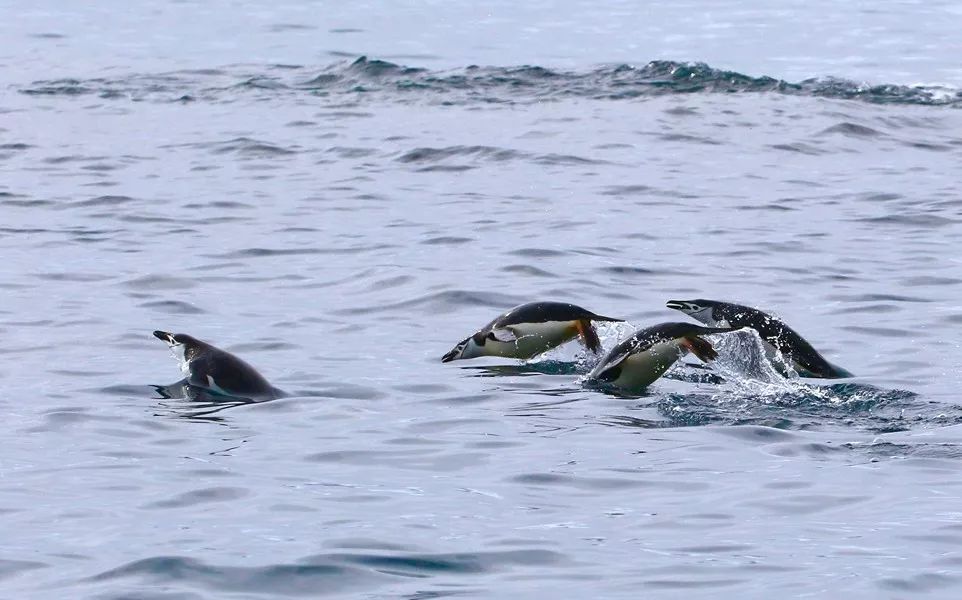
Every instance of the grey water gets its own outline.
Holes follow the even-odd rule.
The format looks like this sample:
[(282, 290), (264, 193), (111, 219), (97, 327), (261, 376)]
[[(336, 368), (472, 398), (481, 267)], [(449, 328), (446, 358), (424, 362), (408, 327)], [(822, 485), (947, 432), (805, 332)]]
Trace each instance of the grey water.
[[(956, 598), (962, 591), (962, 362), (962, 159), (961, 3), (700, 2), (414, 3), (219, 2), (41, 4), (0, 2), (0, 355), (0, 598), (539, 598), (543, 597), (652, 598)], [(600, 329), (608, 349), (634, 328), (686, 317), (663, 306), (667, 299), (703, 297), (734, 301), (774, 311), (855, 378), (839, 381), (784, 379), (773, 374), (747, 333), (717, 341), (723, 356), (711, 372), (682, 365), (640, 395), (604, 393), (581, 382), (593, 359), (573, 343), (530, 363), (486, 359), (440, 364), (440, 355), (500, 312), (530, 299), (564, 300), (630, 321)], [(268, 403), (169, 396), (157, 390), (182, 374), (154, 329), (189, 333), (242, 356), (289, 396)]]

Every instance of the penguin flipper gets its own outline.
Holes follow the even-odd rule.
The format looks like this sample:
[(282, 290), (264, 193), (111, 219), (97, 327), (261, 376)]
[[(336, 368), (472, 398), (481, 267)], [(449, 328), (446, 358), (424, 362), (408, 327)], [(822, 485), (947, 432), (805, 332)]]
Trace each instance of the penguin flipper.
[(518, 341), (518, 336), (510, 329), (503, 328), (501, 329), (492, 329), (487, 335), (488, 338), (494, 341), (505, 343), (512, 343)]
[(692, 353), (705, 363), (709, 362), (717, 358), (718, 354), (709, 341), (697, 336), (688, 336), (683, 339), (681, 345)]
[(577, 331), (585, 345), (590, 351), (597, 354), (602, 349), (600, 340), (595, 329), (590, 320), (586, 319), (581, 319), (575, 322), (575, 324)]

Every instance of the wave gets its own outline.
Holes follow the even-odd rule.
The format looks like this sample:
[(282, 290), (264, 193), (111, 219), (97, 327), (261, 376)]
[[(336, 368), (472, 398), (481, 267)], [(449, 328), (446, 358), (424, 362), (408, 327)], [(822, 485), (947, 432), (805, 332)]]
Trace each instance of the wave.
[[(251, 97), (259, 99), (285, 94), (306, 95), (342, 101), (388, 100), (396, 102), (451, 104), (512, 104), (571, 98), (621, 100), (679, 94), (767, 93), (862, 101), (867, 103), (962, 107), (962, 90), (945, 86), (931, 86), (863, 83), (834, 77), (822, 77), (793, 82), (766, 76), (755, 76), (711, 67), (705, 63), (658, 60), (639, 66), (624, 64), (603, 66), (583, 71), (556, 70), (538, 66), (487, 67), (473, 66), (441, 71), (406, 66), (362, 56), (350, 62), (341, 62), (322, 67), (290, 65), (243, 65), (220, 68), (109, 78), (42, 80), (14, 88), (29, 96), (85, 97), (92, 95), (114, 100), (172, 102), (225, 102)], [(870, 131), (848, 129), (826, 132), (863, 136), (874, 134)]]

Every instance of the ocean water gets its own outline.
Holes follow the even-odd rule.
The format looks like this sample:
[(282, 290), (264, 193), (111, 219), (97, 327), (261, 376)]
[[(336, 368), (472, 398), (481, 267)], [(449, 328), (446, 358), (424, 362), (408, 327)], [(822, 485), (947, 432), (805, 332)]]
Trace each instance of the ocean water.
[[(697, 2), (652, 7), (627, 2), (495, 3), (193, 3), (48, 7), (17, 1), (2, 3), (0, 63), (0, 341), (0, 598), (539, 598), (543, 597), (650, 598), (956, 598), (962, 591), (962, 405), (962, 251), (962, 126), (958, 2), (872, 4)], [(573, 343), (528, 364), (488, 359), (440, 364), (440, 355), (503, 310), (534, 299), (566, 300), (629, 322), (600, 328), (606, 348), (637, 327), (686, 317), (663, 306), (667, 299), (701, 297), (740, 302), (774, 311), (855, 378), (838, 382), (773, 378), (747, 333), (717, 339), (723, 356), (710, 372), (682, 365), (641, 395), (608, 394), (582, 384), (593, 358)], [(157, 389), (181, 376), (153, 329), (185, 332), (237, 353), (290, 395), (270, 403), (168, 397)]]

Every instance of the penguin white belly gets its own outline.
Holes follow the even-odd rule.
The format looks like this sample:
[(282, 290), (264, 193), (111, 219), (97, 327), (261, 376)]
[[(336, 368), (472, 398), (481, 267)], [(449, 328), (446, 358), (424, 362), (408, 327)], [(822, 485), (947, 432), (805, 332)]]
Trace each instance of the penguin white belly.
[(525, 323), (512, 325), (505, 328), (511, 331), (516, 339), (510, 342), (487, 339), (485, 345), (488, 355), (526, 359), (535, 356), (570, 340), (579, 335), (575, 321), (551, 321), (541, 323)]
[(670, 341), (657, 343), (646, 350), (631, 355), (620, 364), (620, 375), (610, 383), (620, 387), (637, 389), (646, 387), (662, 376), (683, 353), (679, 340)]

